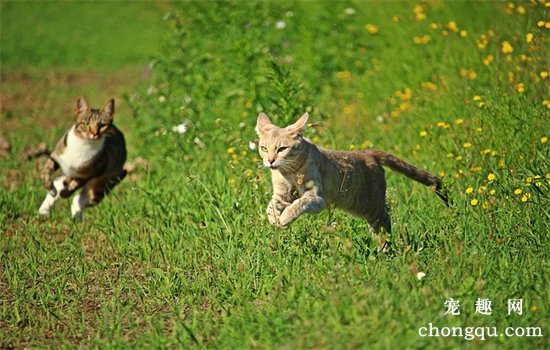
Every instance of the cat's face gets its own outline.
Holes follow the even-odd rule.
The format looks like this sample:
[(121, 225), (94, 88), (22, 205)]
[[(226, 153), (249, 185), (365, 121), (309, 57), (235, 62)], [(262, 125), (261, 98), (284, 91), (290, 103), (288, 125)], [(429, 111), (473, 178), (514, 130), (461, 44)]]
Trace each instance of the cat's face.
[(303, 133), (308, 119), (308, 113), (304, 114), (297, 122), (284, 128), (280, 128), (270, 122), (269, 118), (262, 112), (258, 117), (256, 129), (259, 136), (259, 145), (258, 150), (263, 161), (263, 165), (272, 169), (291, 170), (297, 168), (297, 163), (300, 159)]
[(103, 108), (99, 110), (90, 108), (83, 97), (79, 97), (77, 100), (76, 119), (76, 126), (75, 131), (78, 136), (84, 139), (91, 140), (100, 140), (112, 125), (114, 116), (114, 99), (110, 99), (104, 106)]

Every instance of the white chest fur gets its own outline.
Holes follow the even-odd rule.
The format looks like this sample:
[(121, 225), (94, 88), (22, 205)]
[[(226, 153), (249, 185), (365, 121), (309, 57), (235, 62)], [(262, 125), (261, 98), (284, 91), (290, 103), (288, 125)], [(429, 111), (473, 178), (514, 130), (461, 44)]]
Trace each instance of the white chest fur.
[(80, 138), (75, 134), (73, 125), (67, 136), (66, 146), (62, 154), (56, 156), (55, 158), (65, 175), (77, 177), (77, 171), (84, 165), (97, 155), (102, 150), (104, 143), (104, 139), (102, 138), (98, 140), (88, 140)]

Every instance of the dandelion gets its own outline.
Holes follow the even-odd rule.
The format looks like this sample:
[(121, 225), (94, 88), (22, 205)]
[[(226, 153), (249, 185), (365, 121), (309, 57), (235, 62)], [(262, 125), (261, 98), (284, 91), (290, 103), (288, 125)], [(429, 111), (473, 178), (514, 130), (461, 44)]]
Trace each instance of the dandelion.
[(525, 37), (527, 43), (531, 43), (533, 39), (534, 35), (531, 33), (527, 33)]
[(457, 161), (461, 161), (463, 158), (463, 157), (459, 155), (455, 157), (456, 162)]
[(463, 30), (461, 30), (459, 34), (461, 36), (459, 37), (465, 38), (467, 35), (467, 31)]
[(413, 39), (414, 43), (419, 44), (427, 44), (429, 43), (431, 39), (430, 36), (426, 35), (425, 35), (421, 37), (419, 37), (415, 36)]
[(535, 186), (539, 188), (542, 187), (542, 182), (538, 181), (536, 181), (535, 184)]
[(489, 55), (483, 60), (483, 64), (487, 66), (492, 62), (493, 62), (494, 58), (494, 56), (493, 55)]
[(422, 137), (426, 137), (428, 133), (426, 132), (428, 131), (423, 130), (419, 132), (419, 136)]
[(528, 201), (529, 197), (528, 195), (523, 195), (521, 199), (521, 203), (522, 202), (524, 203)]
[(522, 190), (520, 188), (516, 188), (514, 191), (514, 194), (518, 195), (522, 193)]
[(479, 193), (483, 193), (488, 189), (484, 186), (480, 186), (480, 188), (478, 190)]
[(496, 191), (495, 189), (491, 189), (489, 192), (490, 195), (493, 195), (497, 192)]
[(471, 148), (472, 146), (473, 145), (469, 142), (465, 142), (463, 145), (464, 148)]
[(236, 182), (235, 179), (232, 178), (228, 180), (229, 185), (234, 186)]
[(501, 51), (505, 54), (509, 54), (513, 52), (513, 48), (509, 42), (508, 41), (504, 41), (502, 44)]
[(550, 101), (545, 99), (544, 101), (543, 99), (543, 105), (550, 109)]
[(457, 119), (453, 122), (457, 125), (460, 125), (464, 123), (464, 119), (460, 118), (458, 119)]
[(541, 78), (545, 79), (548, 78), (549, 74), (548, 71), (541, 71), (540, 74)]
[(427, 17), (424, 12), (424, 8), (420, 5), (416, 5), (413, 10), (417, 21), (422, 21), (426, 19)]
[(472, 206), (476, 206), (479, 202), (478, 199), (475, 198), (471, 200), (470, 203)]
[(440, 26), (439, 24), (435, 23), (431, 23), (430, 26), (430, 28), (435, 30), (439, 28)]
[(473, 192), (473, 188), (472, 187), (468, 187), (465, 191), (466, 194), (471, 194)]
[(375, 25), (369, 23), (365, 25), (365, 28), (369, 33), (374, 34), (378, 33), (378, 27)]
[(425, 89), (435, 91), (437, 89), (437, 85), (431, 82), (424, 82), (420, 85)]
[(519, 7), (518, 5), (517, 12), (520, 14), (525, 14), (525, 9), (524, 7), (520, 5)]
[(236, 150), (232, 147), (231, 147), (227, 149), (226, 152), (228, 154), (233, 154), (235, 151)]
[(545, 27), (545, 23), (546, 25), (545, 21), (541, 21), (543, 20), (537, 22), (537, 24), (538, 27)]
[(452, 32), (456, 32), (458, 31), (458, 27), (456, 23), (457, 22), (451, 21), (450, 21), (447, 26), (449, 30), (454, 31)]
[(487, 177), (488, 180), (490, 181), (494, 181), (496, 177), (493, 173), (489, 173)]
[(519, 83), (515, 85), (516, 90), (520, 93), (523, 93), (525, 91), (525, 87), (523, 83)]
[(543, 143), (543, 144), (548, 142), (548, 137), (546, 136), (544, 136), (540, 138), (540, 142)]
[(352, 76), (351, 72), (346, 70), (347, 71), (340, 71), (336, 73), (336, 78), (340, 79), (341, 80), (350, 80)]

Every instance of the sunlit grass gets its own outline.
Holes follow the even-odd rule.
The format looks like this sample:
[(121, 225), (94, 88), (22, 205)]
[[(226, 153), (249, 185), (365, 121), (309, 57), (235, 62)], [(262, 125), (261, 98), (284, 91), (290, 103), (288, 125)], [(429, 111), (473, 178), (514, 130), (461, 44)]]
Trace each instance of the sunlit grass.
[[(431, 322), (439, 326), (542, 327), (545, 335), (548, 328), (548, 191), (550, 184), (548, 137), (548, 49), (547, 8), (544, 3), (442, 2), (361, 2), (357, 3), (293, 2), (184, 2), (170, 7), (164, 17), (170, 29), (151, 64), (151, 78), (117, 100), (126, 108), (116, 121), (127, 137), (133, 171), (101, 205), (89, 211), (83, 223), (71, 223), (68, 202), (59, 203), (49, 220), (39, 219), (35, 213), (44, 194), (35, 164), (17, 159), (24, 146), (55, 138), (72, 119), (70, 107), (56, 106), (60, 125), (54, 131), (47, 118), (37, 119), (47, 132), (42, 136), (23, 115), (19, 124), (4, 112), (1, 118), (17, 131), (1, 134), (14, 144), (13, 154), (2, 160), (0, 203), (1, 256), (0, 295), (1, 300), (0, 337), (3, 346), (54, 347), (62, 346), (156, 348), (201, 346), (217, 348), (456, 348), (483, 345), (502, 348), (545, 348), (549, 337), (475, 339), (418, 337), (418, 328)], [(264, 213), (271, 194), (269, 173), (261, 167), (255, 144), (255, 119), (264, 110), (281, 126), (308, 110), (312, 123), (305, 134), (320, 146), (342, 149), (377, 148), (387, 150), (442, 177), (452, 196), (452, 207), (446, 208), (430, 190), (388, 170), (388, 201), (392, 208), (394, 253), (379, 254), (364, 222), (335, 209), (300, 218), (288, 231), (271, 228)], [(505, 313), (508, 298), (524, 298), (524, 315), (512, 318)], [(492, 316), (475, 315), (474, 303), (479, 296), (493, 300)], [(446, 298), (462, 300), (461, 316), (442, 316)], [(69, 40), (62, 25), (50, 24), (46, 27), (60, 40)], [(4, 54), (15, 54), (14, 42), (3, 44)], [(118, 51), (113, 67), (129, 58)], [(127, 21), (128, 31), (139, 24)]]

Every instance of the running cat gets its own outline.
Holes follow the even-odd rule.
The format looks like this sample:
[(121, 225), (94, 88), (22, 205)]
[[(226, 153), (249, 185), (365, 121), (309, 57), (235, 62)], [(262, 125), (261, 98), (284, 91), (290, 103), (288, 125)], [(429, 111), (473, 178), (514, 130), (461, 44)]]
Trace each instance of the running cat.
[[(79, 194), (74, 197), (71, 206), (71, 211), (73, 219), (82, 219), (83, 211), (88, 207), (98, 204), (109, 191), (125, 177), (126, 172), (123, 168), (126, 158), (126, 148), (123, 134), (114, 126), (113, 119), (115, 110), (114, 99), (110, 99), (101, 110), (91, 109), (83, 97), (79, 97), (77, 101), (76, 116), (76, 122), (63, 136), (58, 142), (54, 150), (49, 154), (49, 158), (41, 174), (42, 182), (48, 191), (47, 195), (39, 209), (39, 213), (43, 215), (49, 215), (51, 208), (59, 198), (68, 198), (77, 190), (82, 188)], [(54, 179), (53, 174), (61, 167), (62, 175)]]
[(303, 136), (308, 118), (307, 112), (293, 124), (283, 128), (278, 127), (272, 123), (267, 115), (262, 113), (258, 116), (256, 130), (259, 136), (259, 152), (265, 166), (271, 169), (273, 191), (273, 195), (267, 209), (268, 218), (271, 224), (286, 228), (303, 213), (318, 213), (330, 204), (366, 219), (376, 234), (384, 232), (391, 233), (391, 221), (385, 201), (386, 186), (383, 165), (425, 185), (431, 186), (447, 205), (447, 197), (442, 193), (442, 181), (433, 174), (413, 166), (395, 156), (380, 150), (352, 151), (336, 151), (321, 149)]

